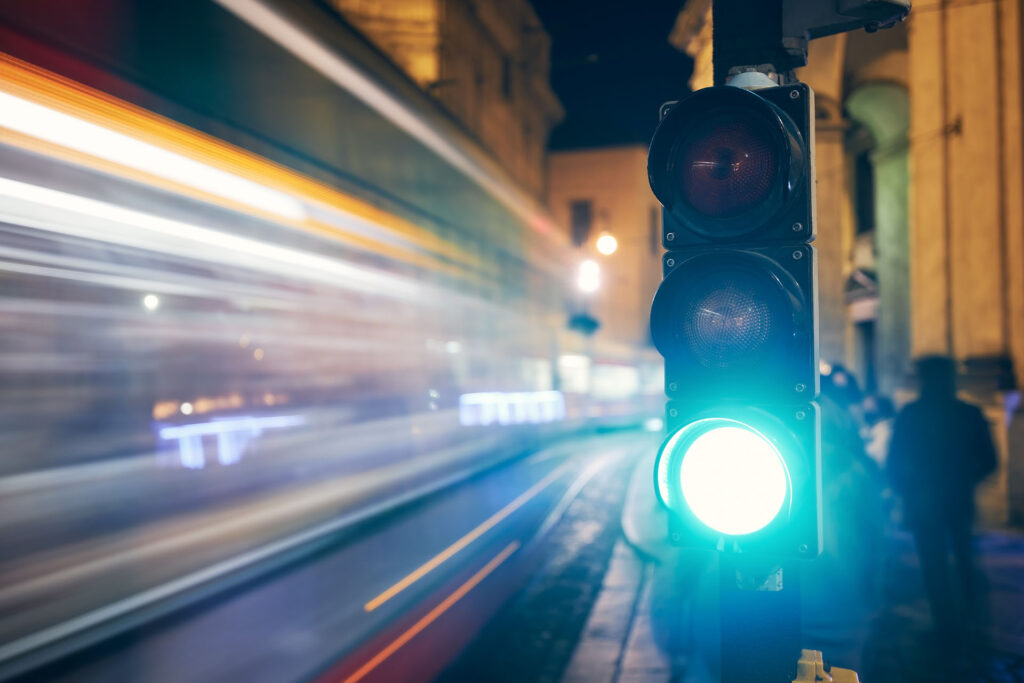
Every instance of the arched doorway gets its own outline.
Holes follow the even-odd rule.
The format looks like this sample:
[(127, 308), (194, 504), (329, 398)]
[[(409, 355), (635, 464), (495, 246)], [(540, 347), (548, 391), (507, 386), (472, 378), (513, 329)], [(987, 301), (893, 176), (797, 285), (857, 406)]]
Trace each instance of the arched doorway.
[(875, 375), (864, 379), (868, 385), (875, 384), (881, 393), (890, 395), (905, 383), (910, 361), (910, 296), (908, 218), (908, 153), (909, 103), (906, 89), (894, 83), (875, 82), (858, 86), (844, 101), (847, 117), (861, 128), (861, 138), (852, 140), (851, 194), (856, 210), (858, 241), (870, 243), (873, 259), (872, 277), (877, 284), (877, 312), (874, 320), (855, 314), (855, 329), (871, 358), (865, 370)]

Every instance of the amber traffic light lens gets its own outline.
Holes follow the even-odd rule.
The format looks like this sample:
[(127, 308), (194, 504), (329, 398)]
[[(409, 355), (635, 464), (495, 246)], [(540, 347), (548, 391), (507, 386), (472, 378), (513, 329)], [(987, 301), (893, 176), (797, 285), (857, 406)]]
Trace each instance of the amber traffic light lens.
[(711, 371), (727, 370), (733, 380), (740, 381), (745, 374), (765, 372), (770, 364), (788, 357), (788, 349), (798, 333), (797, 317), (804, 306), (799, 291), (785, 270), (774, 260), (753, 252), (733, 253), (705, 252), (685, 261), (668, 276), (659, 291), (652, 306), (652, 338), (657, 348), (668, 358)]
[(710, 113), (680, 141), (674, 158), (675, 173), (681, 197), (696, 213), (713, 219), (728, 219), (748, 213), (766, 202), (779, 179), (780, 163), (778, 136), (763, 117), (752, 111), (731, 108)]
[(700, 363), (706, 367), (728, 367), (751, 356), (761, 350), (772, 335), (774, 324), (772, 307), (759, 290), (763, 288), (750, 277), (739, 272), (716, 280), (695, 294), (684, 311), (682, 325), (684, 339)]

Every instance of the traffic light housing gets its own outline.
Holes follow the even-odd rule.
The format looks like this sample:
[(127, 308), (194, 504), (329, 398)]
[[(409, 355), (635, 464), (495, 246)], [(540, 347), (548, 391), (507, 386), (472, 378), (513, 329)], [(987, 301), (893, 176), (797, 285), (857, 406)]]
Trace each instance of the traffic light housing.
[(651, 189), (665, 208), (663, 226), (663, 245), (670, 250), (701, 244), (811, 242), (814, 238), (813, 146), (814, 140), (813, 94), (809, 87), (802, 83), (752, 91), (728, 85), (698, 90), (669, 108), (654, 135), (647, 160)]
[(802, 83), (751, 90), (725, 85), (698, 91), (667, 107), (651, 144), (647, 166), (652, 189), (663, 206), (663, 279), (651, 308), (652, 341), (665, 359), (668, 437), (659, 451), (654, 480), (658, 499), (669, 512), (671, 536), (679, 544), (782, 557), (814, 557), (820, 550), (820, 423), (818, 407), (817, 294), (814, 205), (814, 143), (813, 92)]

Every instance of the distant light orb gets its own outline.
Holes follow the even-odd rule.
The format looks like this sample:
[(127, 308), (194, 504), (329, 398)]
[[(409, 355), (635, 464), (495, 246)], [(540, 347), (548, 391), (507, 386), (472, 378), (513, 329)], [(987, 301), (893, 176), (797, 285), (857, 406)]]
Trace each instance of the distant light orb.
[(145, 308), (150, 311), (155, 311), (159, 307), (160, 303), (159, 297), (153, 294), (148, 294), (142, 298), (142, 303)]
[(653, 417), (645, 420), (643, 424), (645, 431), (652, 432), (661, 432), (664, 428), (664, 420), (657, 417)]
[(597, 239), (596, 246), (597, 250), (603, 255), (607, 256), (612, 254), (618, 249), (618, 241), (612, 234), (604, 233)]
[(265, 354), (262, 348), (256, 348), (253, 352), (253, 356), (255, 360), (260, 361), (264, 358)]
[(444, 346), (446, 352), (450, 354), (456, 354), (461, 352), (462, 346), (460, 342), (452, 340), (454, 341), (447, 341)]
[(192, 404), (188, 402), (183, 402), (180, 406), (179, 411), (184, 415), (192, 415), (194, 408)]
[(577, 285), (580, 290), (585, 293), (593, 293), (600, 287), (600, 267), (594, 260), (586, 260), (580, 264), (577, 276)]
[(693, 440), (682, 457), (679, 474), (683, 498), (696, 517), (712, 529), (726, 535), (742, 535), (755, 532), (765, 527), (777, 516), (785, 501), (789, 485), (786, 468), (776, 447), (761, 434), (744, 426), (724, 426), (713, 428)]

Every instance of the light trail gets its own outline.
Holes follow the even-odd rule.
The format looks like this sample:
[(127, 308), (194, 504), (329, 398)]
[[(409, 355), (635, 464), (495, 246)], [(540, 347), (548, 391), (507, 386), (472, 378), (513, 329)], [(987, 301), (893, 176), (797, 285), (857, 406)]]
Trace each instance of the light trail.
[(507, 546), (469, 579), (423, 617), (378, 653), (355, 672), (344, 679), (342, 683), (355, 683), (371, 672), (404, 645), (421, 632), (460, 600), (510, 557), (521, 546), (517, 540)]
[(287, 195), (244, 178), (101, 126), (7, 93), (0, 92), (0, 126), (143, 172), (157, 176), (289, 219), (300, 220), (307, 216), (300, 202)]
[(402, 130), (422, 143), (497, 199), (539, 233), (548, 235), (550, 231), (538, 227), (549, 223), (533, 199), (514, 185), (494, 163), (484, 157), (483, 153), (473, 154), (440, 133), (414, 109), (379, 85), (356, 65), (315, 38), (284, 16), (265, 4), (256, 0), (214, 0), (219, 4), (284, 48), (330, 80), (358, 98)]
[(428, 288), (421, 283), (393, 275), (380, 273), (339, 260), (239, 236), (69, 193), (0, 177), (0, 197), (5, 200), (0, 207), (0, 220), (57, 233), (98, 240), (194, 259), (245, 267), (253, 270), (275, 272), (300, 280), (312, 280), (374, 294), (416, 300), (425, 296)]
[(482, 523), (453, 543), (412, 572), (364, 605), (364, 610), (368, 612), (373, 611), (431, 572), (516, 511), (562, 475), (571, 464), (567, 463), (557, 468)]
[(360, 198), (350, 195), (247, 151), (0, 52), (0, 143), (87, 167), (237, 211), (248, 211), (295, 229), (322, 236), (370, 251), (438, 269), (447, 267), (434, 256), (444, 256), (455, 262), (475, 266), (479, 259), (428, 230)]

